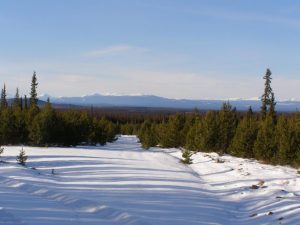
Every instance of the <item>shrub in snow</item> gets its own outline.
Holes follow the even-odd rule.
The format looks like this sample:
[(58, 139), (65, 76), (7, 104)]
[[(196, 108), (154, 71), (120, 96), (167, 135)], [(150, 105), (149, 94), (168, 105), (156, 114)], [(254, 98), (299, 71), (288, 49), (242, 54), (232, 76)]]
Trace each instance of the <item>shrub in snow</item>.
[(249, 188), (254, 189), (259, 189), (259, 186), (257, 185), (253, 185)]
[(22, 149), (24, 148), (22, 148), (19, 154), (16, 159), (19, 164), (24, 165), (25, 165), (28, 157), (26, 155), (25, 151)]
[(183, 159), (181, 161), (185, 164), (191, 164), (192, 162), (192, 161), (191, 157), (193, 153), (190, 151), (186, 149), (186, 150), (183, 151), (182, 155)]
[(215, 161), (218, 163), (224, 163), (225, 161), (219, 158)]
[(260, 180), (257, 185), (259, 186), (263, 186), (265, 182), (266, 181)]

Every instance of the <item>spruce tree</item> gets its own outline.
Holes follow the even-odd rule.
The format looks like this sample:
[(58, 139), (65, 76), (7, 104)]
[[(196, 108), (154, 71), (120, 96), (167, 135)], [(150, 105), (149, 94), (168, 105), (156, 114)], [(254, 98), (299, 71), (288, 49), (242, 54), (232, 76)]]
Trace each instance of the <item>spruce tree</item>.
[(283, 165), (287, 164), (288, 160), (288, 152), (293, 152), (292, 134), (287, 118), (284, 116), (280, 116), (276, 128), (276, 142), (278, 146), (278, 150), (276, 155), (275, 156), (273, 161), (276, 163), (282, 164)]
[(185, 147), (185, 148), (189, 150), (194, 151), (196, 152), (201, 150), (201, 138), (200, 140), (201, 132), (201, 123), (200, 118), (197, 118), (194, 123), (195, 124), (190, 125), (189, 129), (186, 136)]
[(271, 73), (270, 69), (267, 69), (265, 76), (263, 78), (265, 81), (264, 88), (264, 92), (261, 98), (262, 104), (261, 109), (261, 113), (262, 119), (265, 119), (267, 115), (268, 113), (274, 121), (276, 120), (276, 116), (275, 105), (276, 105), (275, 98), (271, 85), (272, 76), (271, 78), (272, 73)]
[(40, 113), (35, 116), (29, 128), (29, 137), (31, 141), (32, 144), (39, 146), (48, 146), (54, 143), (55, 143), (55, 138), (57, 134), (57, 130), (58, 120), (57, 116), (56, 111), (52, 108), (50, 103), (47, 103), (41, 111)]
[(26, 118), (26, 122), (29, 130), (31, 129), (32, 123), (34, 119), (38, 114), (40, 110), (39, 109), (38, 105), (37, 90), (37, 85), (38, 85), (37, 81), (36, 72), (34, 72), (32, 78), (31, 85), (31, 89), (29, 103), (30, 101), (29, 109), (27, 112)]
[[(106, 121), (105, 131), (106, 133), (106, 141), (104, 142), (112, 142), (117, 140), (116, 134), (119, 133), (119, 126), (117, 122), (117, 124), (111, 123), (113, 122), (106, 120), (108, 119), (101, 118)], [(154, 134), (156, 133), (155, 131)]]
[(270, 106), (268, 114), (269, 114), (275, 123), (276, 123), (277, 119), (277, 117), (275, 109), (276, 104), (275, 99), (274, 93), (272, 91), (270, 101)]
[(249, 106), (246, 116), (249, 120), (250, 117), (251, 119), (253, 115), (253, 111), (251, 106)]
[(271, 115), (267, 115), (265, 119), (261, 121), (256, 140), (254, 146), (254, 154), (256, 159), (262, 160), (269, 163), (272, 162), (274, 156), (276, 155), (277, 151), (277, 146), (275, 138), (275, 128), (276, 128), (275, 124)]
[(141, 128), (139, 132), (138, 136), (141, 142), (143, 148), (148, 149), (148, 148), (153, 147), (157, 145), (157, 139), (155, 129), (154, 123), (153, 125), (150, 120), (145, 120), (143, 124), (142, 123)]
[(20, 106), (22, 112), (23, 110), (23, 97), (20, 97)]
[(25, 95), (24, 98), (24, 109), (27, 110), (28, 108), (28, 102), (27, 95)]
[[(28, 127), (26, 126), (25, 115), (24, 111), (22, 109), (22, 105), (19, 106), (15, 105), (13, 109), (13, 113), (15, 120), (15, 122), (14, 127), (17, 138), (16, 139), (17, 143), (21, 143), (23, 144), (27, 143), (28, 130), (27, 129)], [(20, 101), (21, 103), (21, 100)]]
[(200, 116), (199, 110), (196, 108), (195, 108), (192, 113), (188, 114), (184, 116), (185, 120), (183, 128), (181, 134), (182, 132), (183, 138), (182, 136), (183, 140), (182, 145), (185, 146), (187, 146), (187, 142), (189, 137), (188, 136), (191, 129), (196, 123)]
[(275, 155), (274, 162), (280, 164), (285, 165), (289, 164), (292, 165), (297, 166), (295, 162), (297, 161), (297, 154), (300, 150), (299, 148), (300, 144), (300, 127), (298, 115), (290, 117), (289, 118), (283, 115), (279, 117), (278, 122), (276, 126), (276, 141), (278, 148), (277, 154)]
[(22, 103), (23, 101), (19, 94), (19, 90), (17, 87), (16, 92), (13, 102), (13, 113), (15, 120), (15, 124), (13, 125), (15, 130), (16, 136), (16, 143), (25, 143), (27, 134), (27, 128), (25, 124), (25, 116), (22, 110)]
[(253, 158), (254, 156), (253, 150), (254, 144), (255, 143), (258, 129), (258, 124), (256, 120), (253, 116), (252, 108), (250, 107), (246, 115), (239, 123), (235, 133), (234, 137), (230, 146), (229, 149), (230, 154), (240, 157)]
[(4, 86), (1, 92), (0, 108), (2, 110), (8, 107), (7, 97), (6, 90), (6, 86), (4, 83)]
[(19, 90), (17, 87), (16, 92), (13, 103), (13, 106), (16, 110), (16, 108), (20, 108), (21, 109), (22, 108), (22, 104), (19, 94)]
[(120, 128), (121, 134), (132, 135), (136, 133), (134, 133), (135, 127), (136, 125), (129, 122), (126, 122), (126, 124), (122, 124)]
[(270, 70), (271, 69), (267, 69), (265, 76), (263, 78), (265, 81), (265, 85), (264, 92), (261, 98), (262, 102), (261, 111), (261, 116), (262, 120), (260, 126), (255, 144), (254, 145), (254, 153), (256, 158), (269, 162), (272, 162), (277, 153), (277, 147), (275, 138), (276, 134), (275, 132), (276, 122), (276, 115), (275, 106), (276, 104), (274, 94), (271, 86), (272, 74)]
[(287, 154), (288, 164), (299, 168), (300, 166), (300, 125), (300, 113), (296, 113), (290, 118), (289, 119), (289, 123), (291, 128), (293, 132), (292, 138), (293, 140), (293, 151), (291, 152), (287, 152)]
[(166, 148), (173, 147), (179, 147), (184, 145), (184, 136), (182, 130), (183, 132), (184, 124), (184, 120), (183, 116), (178, 113), (174, 115), (169, 116), (168, 121), (167, 123), (163, 123), (161, 126), (160, 133), (160, 142), (161, 146)]
[(218, 141), (219, 149), (220, 153), (227, 153), (227, 150), (234, 136), (237, 125), (237, 120), (236, 109), (232, 107), (230, 103), (229, 102), (225, 102), (222, 107), (219, 113), (219, 137)]
[(191, 157), (193, 153), (193, 152), (187, 149), (184, 149), (182, 153), (182, 159), (183, 157), (182, 161), (181, 159), (182, 163), (187, 164), (192, 164), (192, 160)]
[(62, 124), (61, 129), (63, 144), (67, 146), (73, 146), (77, 145), (82, 142), (87, 141), (89, 137), (89, 133), (91, 125), (90, 124), (91, 122), (86, 112), (82, 112), (74, 110), (70, 110), (65, 112), (62, 114), (61, 122)]
[(89, 143), (92, 145), (97, 145), (95, 144), (100, 143), (102, 144), (102, 140), (106, 138), (103, 137), (105, 136), (104, 131), (104, 127), (100, 126), (100, 124), (97, 118), (93, 118), (91, 122), (91, 125), (89, 135)]
[(199, 144), (202, 150), (207, 152), (216, 151), (218, 148), (218, 141), (220, 136), (220, 132), (219, 127), (220, 129), (219, 121), (219, 117), (217, 112), (212, 111), (208, 111), (202, 121), (200, 131), (201, 129), (200, 138), (200, 142)]
[(38, 84), (37, 81), (36, 72), (34, 71), (32, 78), (31, 85), (30, 100), (30, 107), (37, 107), (38, 102), (37, 93), (37, 88)]
[(25, 150), (22, 149), (24, 148), (22, 148), (19, 154), (16, 159), (18, 163), (24, 166), (25, 166), (26, 162), (28, 158), (28, 156), (26, 156)]
[(117, 131), (116, 130), (116, 126), (111, 122), (104, 118), (104, 117), (99, 120), (98, 119), (94, 117), (91, 121), (91, 124), (89, 134), (89, 143), (93, 144), (94, 145), (99, 144), (104, 145), (108, 142), (112, 142), (116, 139), (116, 135)]
[(16, 119), (14, 114), (11, 108), (5, 108), (5, 109), (1, 111), (0, 124), (0, 133), (1, 143), (4, 144), (17, 144), (18, 136), (17, 130), (16, 127)]

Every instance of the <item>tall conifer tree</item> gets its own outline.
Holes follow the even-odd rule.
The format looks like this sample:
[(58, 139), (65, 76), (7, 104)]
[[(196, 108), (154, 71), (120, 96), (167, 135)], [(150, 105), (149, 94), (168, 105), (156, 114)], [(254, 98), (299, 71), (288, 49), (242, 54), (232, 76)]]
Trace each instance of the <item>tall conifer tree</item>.
[(28, 108), (28, 102), (27, 95), (25, 95), (24, 98), (24, 109), (27, 110)]
[(238, 121), (237, 120), (236, 109), (232, 107), (230, 103), (229, 102), (225, 102), (222, 107), (219, 113), (219, 140), (218, 138), (219, 151), (222, 153), (227, 153), (227, 149), (229, 146), (234, 136)]
[(201, 149), (201, 122), (199, 118), (196, 118), (194, 122), (194, 124), (190, 125), (189, 129), (186, 136), (185, 147), (187, 149), (193, 151), (200, 151)]
[(261, 110), (261, 114), (263, 119), (265, 119), (268, 113), (271, 116), (275, 122), (276, 117), (275, 106), (276, 105), (275, 98), (271, 85), (272, 76), (271, 78), (272, 73), (271, 73), (270, 69), (267, 69), (265, 76), (263, 78), (265, 81), (265, 85), (264, 92), (261, 98), (262, 103)]
[(31, 86), (30, 99), (30, 103), (28, 112), (26, 116), (26, 123), (28, 124), (29, 130), (31, 129), (30, 126), (32, 125), (32, 121), (33, 121), (35, 117), (39, 112), (40, 111), (38, 106), (37, 89), (38, 84), (37, 81), (36, 73), (35, 70), (32, 77)]
[(7, 108), (8, 105), (6, 97), (7, 97), (6, 90), (6, 86), (4, 83), (4, 86), (1, 92), (1, 94), (0, 107), (3, 111), (3, 109)]
[(218, 141), (220, 136), (220, 132), (219, 117), (217, 112), (212, 111), (208, 111), (205, 115), (202, 121), (200, 130), (200, 146), (201, 150), (210, 152), (211, 151), (219, 150), (218, 147)]
[(152, 124), (150, 120), (145, 120), (141, 127), (140, 131), (138, 135), (141, 141), (143, 148), (147, 149), (149, 148), (157, 145), (157, 141), (155, 129), (154, 124)]
[(268, 114), (267, 114), (266, 118), (262, 121), (261, 121), (256, 140), (254, 146), (253, 152), (256, 159), (263, 160), (267, 162), (272, 162), (273, 158), (277, 152), (277, 146), (275, 138), (276, 132), (275, 134), (275, 129), (276, 127), (272, 117)]
[(23, 112), (23, 97), (20, 97), (20, 107)]
[(254, 144), (255, 143), (258, 129), (258, 124), (253, 115), (252, 108), (250, 107), (245, 117), (240, 121), (235, 133), (235, 135), (229, 148), (231, 154), (240, 157), (253, 158), (254, 156), (253, 150)]
[(16, 92), (13, 103), (13, 107), (16, 108), (22, 108), (21, 104), (21, 100), (19, 94), (19, 90), (17, 87)]
[(37, 93), (37, 88), (38, 84), (37, 81), (36, 72), (34, 71), (32, 78), (31, 86), (30, 99), (30, 107), (37, 107), (38, 102)]
[(182, 131), (184, 127), (184, 119), (182, 115), (178, 113), (178, 114), (173, 115), (169, 116), (168, 121), (169, 122), (161, 124), (160, 131), (160, 136), (159, 140), (162, 147), (179, 147), (184, 145), (184, 136)]

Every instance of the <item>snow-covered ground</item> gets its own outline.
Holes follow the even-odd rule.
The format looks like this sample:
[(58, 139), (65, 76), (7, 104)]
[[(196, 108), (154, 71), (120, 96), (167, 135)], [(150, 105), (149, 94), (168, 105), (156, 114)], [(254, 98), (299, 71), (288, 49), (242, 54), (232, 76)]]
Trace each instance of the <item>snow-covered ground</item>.
[(219, 157), (215, 154), (199, 153), (193, 156), (193, 164), (189, 166), (180, 163), (181, 152), (177, 149), (167, 149), (153, 148), (149, 150), (143, 150), (135, 136), (122, 136), (114, 143), (99, 147), (53, 148), (41, 148), (23, 147), (29, 157), (27, 167), (23, 167), (17, 164), (15, 158), (22, 147), (6, 147), (2, 159), (6, 163), (0, 163), (0, 225), (75, 225), (79, 224), (86, 225), (170, 225), (223, 224), (237, 225), (244, 224), (300, 224), (300, 176), (295, 169), (284, 167), (263, 165), (252, 160), (240, 159), (228, 156)]

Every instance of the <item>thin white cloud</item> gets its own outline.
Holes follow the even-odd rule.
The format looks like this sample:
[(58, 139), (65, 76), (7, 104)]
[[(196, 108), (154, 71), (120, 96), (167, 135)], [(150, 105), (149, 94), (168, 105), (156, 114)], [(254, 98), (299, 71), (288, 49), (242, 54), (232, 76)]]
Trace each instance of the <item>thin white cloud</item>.
[(84, 54), (85, 56), (92, 57), (101, 57), (113, 55), (118, 55), (126, 53), (142, 53), (148, 51), (146, 48), (136, 47), (137, 46), (123, 45), (114, 45), (116, 46), (112, 46), (100, 49), (89, 51)]

